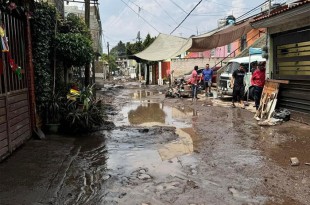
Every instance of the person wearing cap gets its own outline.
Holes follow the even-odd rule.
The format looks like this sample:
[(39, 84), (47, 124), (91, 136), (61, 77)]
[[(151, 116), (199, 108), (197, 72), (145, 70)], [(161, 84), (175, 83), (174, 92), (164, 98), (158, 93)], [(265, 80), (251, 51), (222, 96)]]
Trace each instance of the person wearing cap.
[(243, 110), (245, 107), (245, 105), (243, 101), (244, 95), (245, 86), (244, 81), (244, 77), (246, 73), (246, 65), (242, 64), (240, 64), (239, 69), (235, 70), (232, 75), (231, 87), (233, 88), (233, 94), (232, 107), (235, 108), (235, 102), (241, 101), (239, 102), (241, 103)]
[(256, 110), (258, 110), (262, 93), (265, 82), (265, 77), (266, 79), (265, 72), (265, 62), (259, 62), (258, 65), (258, 69), (255, 70), (251, 78), (251, 84), (253, 85), (254, 89), (254, 98)]

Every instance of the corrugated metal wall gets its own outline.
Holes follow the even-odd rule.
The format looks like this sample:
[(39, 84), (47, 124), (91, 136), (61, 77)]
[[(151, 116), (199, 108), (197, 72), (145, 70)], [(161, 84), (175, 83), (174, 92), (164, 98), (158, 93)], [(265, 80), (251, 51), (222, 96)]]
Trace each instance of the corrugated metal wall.
[(280, 91), (278, 101), (278, 106), (302, 113), (310, 116), (310, 27), (307, 27), (296, 30), (284, 33), (277, 34), (272, 36), (274, 44), (274, 64), (273, 75), (275, 79), (288, 80), (291, 82), (287, 85), (280, 85)]

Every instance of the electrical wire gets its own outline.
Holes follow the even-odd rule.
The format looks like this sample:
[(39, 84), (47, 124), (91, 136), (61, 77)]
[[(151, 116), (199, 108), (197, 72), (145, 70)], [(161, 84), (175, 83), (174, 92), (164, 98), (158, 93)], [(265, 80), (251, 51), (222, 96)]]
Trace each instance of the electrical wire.
[(241, 18), (245, 16), (251, 12), (257, 10), (258, 9), (267, 2), (269, 1), (266, 1), (261, 4), (252, 9), (244, 14), (243, 14), (240, 16), (236, 18), (236, 20)]
[[(145, 19), (141, 16), (140, 16), (143, 21), (145, 22), (151, 27), (159, 33), (160, 33), (158, 30)], [(123, 0), (121, 0), (125, 5), (138, 15), (140, 14), (138, 13), (133, 9)]]
[(168, 0), (171, 2), (185, 13), (188, 14), (185, 10), (172, 0)]
[(157, 4), (166, 14), (168, 16), (176, 23), (178, 22), (161, 6), (157, 0), (154, 0)]
[(180, 26), (190, 15), (197, 7), (202, 1), (203, 0), (200, 0), (195, 6), (186, 16), (181, 22), (170, 34), (171, 35), (174, 31), (180, 27)]

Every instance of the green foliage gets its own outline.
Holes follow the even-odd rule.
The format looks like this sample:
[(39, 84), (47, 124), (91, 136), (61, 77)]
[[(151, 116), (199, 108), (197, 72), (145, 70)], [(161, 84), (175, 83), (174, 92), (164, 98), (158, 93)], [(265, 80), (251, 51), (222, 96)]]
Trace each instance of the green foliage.
[(54, 34), (55, 27), (56, 11), (55, 7), (50, 6), (46, 3), (35, 3), (35, 8), (33, 13), (31, 25), (32, 25), (32, 42), (33, 56), (33, 60), (35, 75), (35, 85), (36, 99), (37, 109), (41, 114), (43, 108), (47, 103), (50, 97), (52, 92), (51, 81), (51, 75), (50, 62), (52, 51), (52, 47), (51, 47)]
[(110, 54), (118, 58), (125, 58), (126, 56), (126, 45), (121, 41), (116, 45), (118, 46), (113, 47), (111, 50)]
[(57, 58), (63, 62), (66, 67), (75, 66), (82, 66), (86, 64), (87, 63), (91, 62), (93, 52), (92, 47), (92, 41), (87, 37), (82, 34), (78, 33), (58, 33), (55, 40), (56, 51), (57, 53)]
[(152, 38), (149, 33), (148, 33), (144, 41), (143, 40), (143, 45), (144, 49), (148, 47), (151, 43), (152, 44), (155, 39), (155, 37)]
[(108, 62), (109, 66), (109, 68), (111, 71), (115, 71), (117, 69), (116, 58), (115, 56), (111, 55), (108, 56), (108, 55), (104, 53), (103, 55), (102, 53), (102, 59), (107, 62)]
[(46, 112), (47, 110), (47, 115), (46, 113), (47, 119), (47, 123), (54, 124), (59, 123), (60, 121), (60, 111), (62, 106), (62, 102), (63, 98), (60, 93), (56, 93), (58, 94), (53, 94), (48, 102)]
[(63, 117), (62, 121), (64, 127), (67, 132), (75, 133), (76, 132), (87, 132), (91, 131), (96, 128), (100, 127), (104, 123), (106, 118), (103, 105), (101, 101), (94, 98), (93, 95), (93, 85), (88, 87), (83, 91), (82, 91), (79, 97), (76, 101), (68, 100), (64, 105), (62, 109)]
[(91, 39), (90, 33), (84, 21), (79, 17), (75, 14), (71, 13), (69, 13), (64, 21), (59, 22), (58, 31), (60, 33), (78, 33)]

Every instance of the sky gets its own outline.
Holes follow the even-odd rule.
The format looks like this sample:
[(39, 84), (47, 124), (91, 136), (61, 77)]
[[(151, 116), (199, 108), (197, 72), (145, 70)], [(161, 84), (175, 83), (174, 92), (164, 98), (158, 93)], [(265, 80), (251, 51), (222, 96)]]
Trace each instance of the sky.
[[(103, 32), (103, 52), (107, 53), (107, 44), (109, 41), (110, 49), (116, 45), (120, 41), (125, 42), (135, 42), (139, 31), (142, 41), (148, 33), (152, 36), (156, 36), (160, 33), (170, 34), (197, 4), (201, 0), (98, 0)], [(237, 18), (266, 1), (266, 0), (203, 0), (178, 29), (173, 32), (172, 35), (188, 38), (192, 35), (202, 34), (217, 28), (219, 19), (223, 19), (229, 15), (233, 15)], [(275, 3), (280, 3), (285, 2), (285, 0), (274, 0)], [(254, 12), (260, 11), (260, 9), (256, 9)]]

